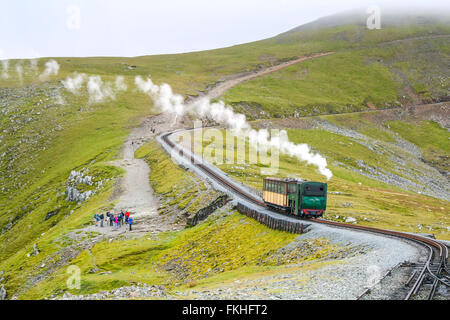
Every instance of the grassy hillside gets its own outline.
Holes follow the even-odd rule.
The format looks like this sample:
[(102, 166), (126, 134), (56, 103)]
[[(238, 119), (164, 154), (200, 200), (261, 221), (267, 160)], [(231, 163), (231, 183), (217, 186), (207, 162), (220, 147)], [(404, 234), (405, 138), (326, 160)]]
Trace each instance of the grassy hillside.
[[(366, 46), (351, 48), (342, 48), (333, 55), (295, 65), (285, 69), (240, 85), (228, 91), (222, 99), (252, 118), (301, 116), (358, 111), (370, 109), (382, 109), (396, 106), (418, 104), (449, 99), (449, 72), (446, 66), (450, 50), (448, 37), (438, 38), (428, 38), (378, 45), (369, 41)], [(364, 34), (370, 32), (361, 30)], [(410, 36), (418, 35), (413, 32)]]
[[(272, 127), (287, 129), (290, 140), (296, 143), (306, 143), (327, 159), (328, 164), (334, 175), (328, 182), (329, 198), (326, 216), (329, 220), (345, 221), (349, 218), (354, 218), (358, 224), (410, 232), (433, 233), (437, 238), (450, 239), (450, 228), (448, 196), (450, 192), (448, 185), (448, 178), (440, 172), (444, 168), (448, 171), (449, 143), (450, 135), (447, 129), (432, 121), (425, 120), (430, 114), (420, 118), (405, 114), (400, 116), (392, 112), (385, 114), (376, 111), (351, 115), (334, 115), (310, 118), (282, 120), (274, 119), (254, 122), (254, 127)], [(265, 168), (261, 163), (249, 164), (249, 146), (247, 142), (246, 164), (225, 164), (225, 159), (218, 165), (226, 174), (261, 191), (264, 176), (261, 170)], [(312, 181), (326, 181), (314, 166), (303, 163), (294, 158), (281, 155), (277, 176), (301, 178)], [(217, 142), (205, 139), (203, 143), (204, 149)], [(434, 157), (428, 161), (424, 162), (429, 157)]]
[[(109, 163), (119, 156), (122, 145), (130, 130), (139, 125), (142, 117), (156, 113), (148, 97), (137, 92), (134, 86), (134, 76), (151, 76), (156, 83), (166, 82), (183, 95), (195, 95), (227, 76), (255, 70), (300, 56), (335, 50), (334, 55), (302, 63), (266, 77), (240, 85), (225, 95), (224, 99), (253, 118), (281, 117), (380, 108), (411, 102), (415, 99), (428, 101), (448, 97), (448, 38), (430, 38), (439, 35), (449, 35), (450, 27), (444, 19), (425, 24), (407, 24), (370, 31), (359, 25), (341, 25), (337, 27), (296, 30), (265, 40), (227, 48), (193, 53), (125, 58), (59, 58), (60, 74), (39, 80), (47, 59), (39, 59), (36, 72), (28, 61), (12, 60), (9, 65), (9, 78), (0, 77), (0, 285), (4, 285), (10, 297), (43, 298), (65, 289), (66, 266), (73, 264), (81, 266), (83, 274), (82, 294), (117, 287), (140, 281), (151, 284), (174, 283), (177, 276), (161, 270), (174, 256), (184, 256), (179, 265), (194, 277), (200, 277), (206, 269), (217, 270), (208, 274), (216, 278), (220, 268), (232, 272), (223, 278), (239, 275), (242, 270), (253, 273), (261, 254), (257, 249), (247, 256), (243, 244), (252, 245), (246, 238), (258, 237), (260, 243), (275, 251), (292, 240), (292, 236), (267, 230), (245, 218), (232, 214), (180, 233), (163, 235), (158, 239), (118, 239), (110, 243), (94, 233), (76, 236), (80, 229), (91, 224), (93, 213), (113, 207), (115, 183), (124, 172)], [(293, 128), (288, 135), (297, 142), (308, 142), (328, 158), (335, 175), (330, 188), (343, 193), (331, 198), (330, 211), (343, 218), (349, 215), (362, 216), (366, 212), (375, 215), (368, 218), (372, 225), (387, 226), (404, 230), (419, 231), (417, 224), (430, 225), (439, 237), (448, 239), (448, 222), (445, 214), (448, 203), (383, 183), (353, 171), (358, 159), (389, 171), (389, 162), (376, 157), (350, 139), (319, 130), (300, 130)], [(424, 159), (440, 170), (448, 172), (448, 151), (446, 135), (442, 128), (431, 122), (403, 122), (392, 119), (389, 131), (367, 126), (358, 130), (367, 135), (388, 142), (395, 141), (394, 132), (422, 150)], [(184, 175), (153, 145), (146, 145), (137, 155), (146, 159), (156, 172), (151, 177), (154, 189), (161, 194), (172, 193), (169, 207), (192, 212), (209, 199), (196, 197), (184, 184), (182, 195), (172, 192)], [(118, 75), (123, 76), (129, 90), (116, 93), (116, 97), (97, 104), (90, 103), (85, 87), (76, 95), (64, 90), (61, 81), (75, 72), (102, 76), (102, 80), (114, 82)], [(304, 168), (291, 159), (283, 158), (281, 175), (296, 173), (311, 179), (319, 179), (312, 168)], [(254, 167), (243, 170), (224, 168), (257, 188), (261, 180)], [(67, 200), (67, 188), (75, 188), (79, 193), (92, 192), (88, 200), (77, 202)], [(75, 184), (70, 178), (72, 170), (92, 178), (92, 184)], [(418, 178), (397, 168), (394, 173), (419, 184)], [(230, 243), (222, 230), (230, 230), (236, 238)], [(216, 247), (204, 241), (215, 236), (220, 244)], [(236, 257), (228, 251), (217, 251), (222, 247), (236, 248)], [(428, 38), (404, 42), (391, 42), (412, 37)], [(23, 66), (22, 80), (15, 71), (17, 65)], [(352, 201), (354, 212), (341, 205)], [(419, 128), (418, 134), (409, 135), (410, 128)], [(329, 247), (323, 242), (325, 253), (319, 257), (326, 257)], [(184, 253), (182, 248), (192, 248), (192, 255)], [(329, 123), (342, 121), (337, 118), (326, 118)], [(431, 213), (421, 222), (423, 210)], [(391, 213), (399, 220), (393, 227)], [(158, 179), (164, 179), (164, 184), (155, 184)], [(399, 151), (392, 146), (391, 154)], [(419, 173), (424, 169), (416, 164)], [(201, 260), (208, 255), (208, 262)]]

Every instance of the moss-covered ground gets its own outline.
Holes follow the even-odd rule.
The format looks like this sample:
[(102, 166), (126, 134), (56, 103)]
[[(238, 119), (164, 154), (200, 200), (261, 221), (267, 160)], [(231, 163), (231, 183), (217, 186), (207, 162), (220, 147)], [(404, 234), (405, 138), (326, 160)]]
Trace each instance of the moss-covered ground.
[[(67, 265), (78, 265), (82, 272), (82, 289), (74, 294), (93, 292), (139, 282), (173, 285), (181, 281), (180, 276), (167, 268), (178, 254), (184, 257), (173, 270), (180, 268), (199, 281), (217, 281), (255, 272), (278, 272), (282, 266), (256, 265), (266, 250), (275, 251), (293, 239), (292, 235), (272, 231), (235, 213), (184, 231), (134, 239), (107, 239), (95, 244), (95, 234), (85, 234), (80, 244), (70, 235), (92, 223), (92, 214), (111, 208), (116, 181), (124, 172), (109, 163), (119, 157), (122, 145), (131, 130), (139, 125), (142, 117), (156, 113), (149, 98), (135, 89), (134, 76), (151, 76), (156, 83), (167, 82), (181, 95), (196, 95), (225, 76), (245, 72), (318, 52), (335, 51), (334, 55), (303, 63), (263, 78), (245, 83), (226, 94), (224, 98), (239, 110), (247, 105), (266, 112), (265, 117), (299, 114), (332, 113), (393, 105), (403, 98), (405, 86), (411, 87), (422, 100), (439, 98), (448, 88), (445, 60), (448, 56), (448, 40), (431, 39), (385, 46), (385, 42), (420, 36), (449, 34), (449, 27), (440, 23), (410, 26), (387, 27), (375, 33), (358, 26), (346, 25), (335, 28), (291, 32), (269, 39), (222, 49), (182, 54), (123, 58), (56, 58), (60, 66), (59, 74), (42, 81), (26, 61), (10, 60), (10, 78), (0, 80), (0, 273), (0, 284), (6, 288), (9, 297), (42, 298), (66, 291)], [(355, 215), (360, 223), (409, 231), (419, 231), (418, 225), (430, 226), (439, 238), (448, 238), (448, 203), (384, 184), (333, 164), (336, 160), (351, 165), (353, 160), (362, 158), (386, 168), (388, 163), (369, 156), (370, 152), (354, 145), (348, 139), (321, 131), (292, 129), (288, 133), (294, 141), (308, 143), (327, 157), (335, 176), (330, 182), (330, 191), (340, 191), (340, 195), (329, 196), (329, 217)], [(159, 208), (162, 215), (169, 206), (191, 214), (210, 200), (205, 194), (208, 187), (175, 165), (153, 141), (138, 151), (138, 156), (146, 159), (152, 169), (150, 179), (156, 192), (167, 199), (166, 208)], [(363, 133), (385, 140), (391, 140), (391, 131), (397, 133), (423, 150), (425, 159), (443, 170), (448, 169), (448, 145), (442, 130), (433, 123), (392, 122), (390, 132), (370, 127)], [(129, 90), (116, 93), (116, 99), (92, 105), (85, 88), (76, 96), (63, 89), (61, 81), (75, 72), (102, 76), (103, 81), (114, 81), (118, 75), (123, 76)], [(71, 170), (87, 170), (97, 187), (80, 186), (80, 192), (92, 190), (96, 193), (86, 201), (80, 203), (67, 201), (65, 192)], [(280, 175), (297, 174), (309, 179), (321, 179), (314, 167), (303, 166), (292, 159), (282, 158)], [(222, 166), (224, 170), (256, 188), (260, 188), (261, 178), (257, 167), (247, 167), (243, 170)], [(23, 64), (23, 82), (13, 73), (17, 64)], [(333, 251), (326, 243), (318, 243), (316, 248)], [(185, 181), (195, 181), (196, 188), (190, 190)], [(37, 66), (42, 73), (46, 59), (41, 59)], [(416, 134), (409, 134), (410, 128), (419, 128)], [(205, 269), (210, 278), (202, 278)], [(229, 247), (235, 251), (215, 249)], [(244, 111), (256, 119), (255, 113)], [(342, 206), (350, 202), (354, 208)]]

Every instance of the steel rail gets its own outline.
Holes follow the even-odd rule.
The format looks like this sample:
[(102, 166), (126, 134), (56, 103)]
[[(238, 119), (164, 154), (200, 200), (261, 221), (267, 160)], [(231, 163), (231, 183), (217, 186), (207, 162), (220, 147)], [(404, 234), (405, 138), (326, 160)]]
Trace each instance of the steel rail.
[[(432, 291), (429, 296), (432, 298), (439, 282), (448, 286), (449, 284), (439, 277), (442, 270), (448, 271), (446, 268), (446, 262), (449, 254), (447, 246), (439, 242), (429, 238), (412, 234), (390, 230), (364, 226), (347, 224), (323, 219), (308, 219), (311, 221), (331, 226), (385, 235), (415, 242), (428, 248), (429, 252), (427, 260), (411, 290), (408, 293), (406, 300), (410, 299), (412, 295), (416, 295), (425, 277), (427, 271), (434, 279)], [(200, 163), (196, 163), (193, 155), (186, 154), (180, 148), (179, 155), (190, 160), (191, 163), (199, 168), (209, 176), (227, 188), (231, 189), (240, 196), (257, 205), (267, 209), (267, 205), (262, 201), (251, 194), (247, 191), (232, 183), (206, 166)], [(433, 258), (434, 252), (432, 246), (439, 251), (440, 263), (438, 270), (438, 275), (434, 274), (430, 269), (430, 265)], [(178, 146), (168, 138), (174, 133), (172, 132), (160, 134), (161, 139), (173, 150)], [(409, 283), (413, 277), (407, 281)]]

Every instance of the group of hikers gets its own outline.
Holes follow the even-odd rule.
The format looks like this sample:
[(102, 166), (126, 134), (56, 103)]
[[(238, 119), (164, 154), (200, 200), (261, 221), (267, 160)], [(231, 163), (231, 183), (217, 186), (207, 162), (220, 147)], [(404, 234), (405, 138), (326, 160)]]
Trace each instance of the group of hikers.
[(133, 220), (130, 215), (128, 211), (124, 213), (123, 210), (117, 215), (115, 215), (115, 214), (108, 211), (106, 214), (102, 213), (98, 214), (94, 214), (94, 218), (96, 225), (97, 226), (104, 227), (105, 220), (106, 220), (106, 224), (112, 227), (116, 230), (125, 225), (129, 225), (129, 230), (132, 231)]

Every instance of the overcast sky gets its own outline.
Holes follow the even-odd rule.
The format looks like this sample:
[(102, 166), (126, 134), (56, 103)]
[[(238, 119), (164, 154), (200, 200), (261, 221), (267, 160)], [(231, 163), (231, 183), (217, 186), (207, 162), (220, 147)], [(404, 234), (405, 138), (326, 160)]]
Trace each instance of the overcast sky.
[[(378, 4), (382, 8), (386, 1), (344, 0), (168, 0), (160, 1), (142, 0), (0, 0), (0, 59), (44, 57), (77, 56), (133, 56), (153, 54), (188, 52), (223, 47), (267, 38), (327, 15), (372, 4)], [(406, 7), (426, 3), (440, 9), (448, 10), (450, 1), (442, 0), (401, 0), (397, 1)]]

